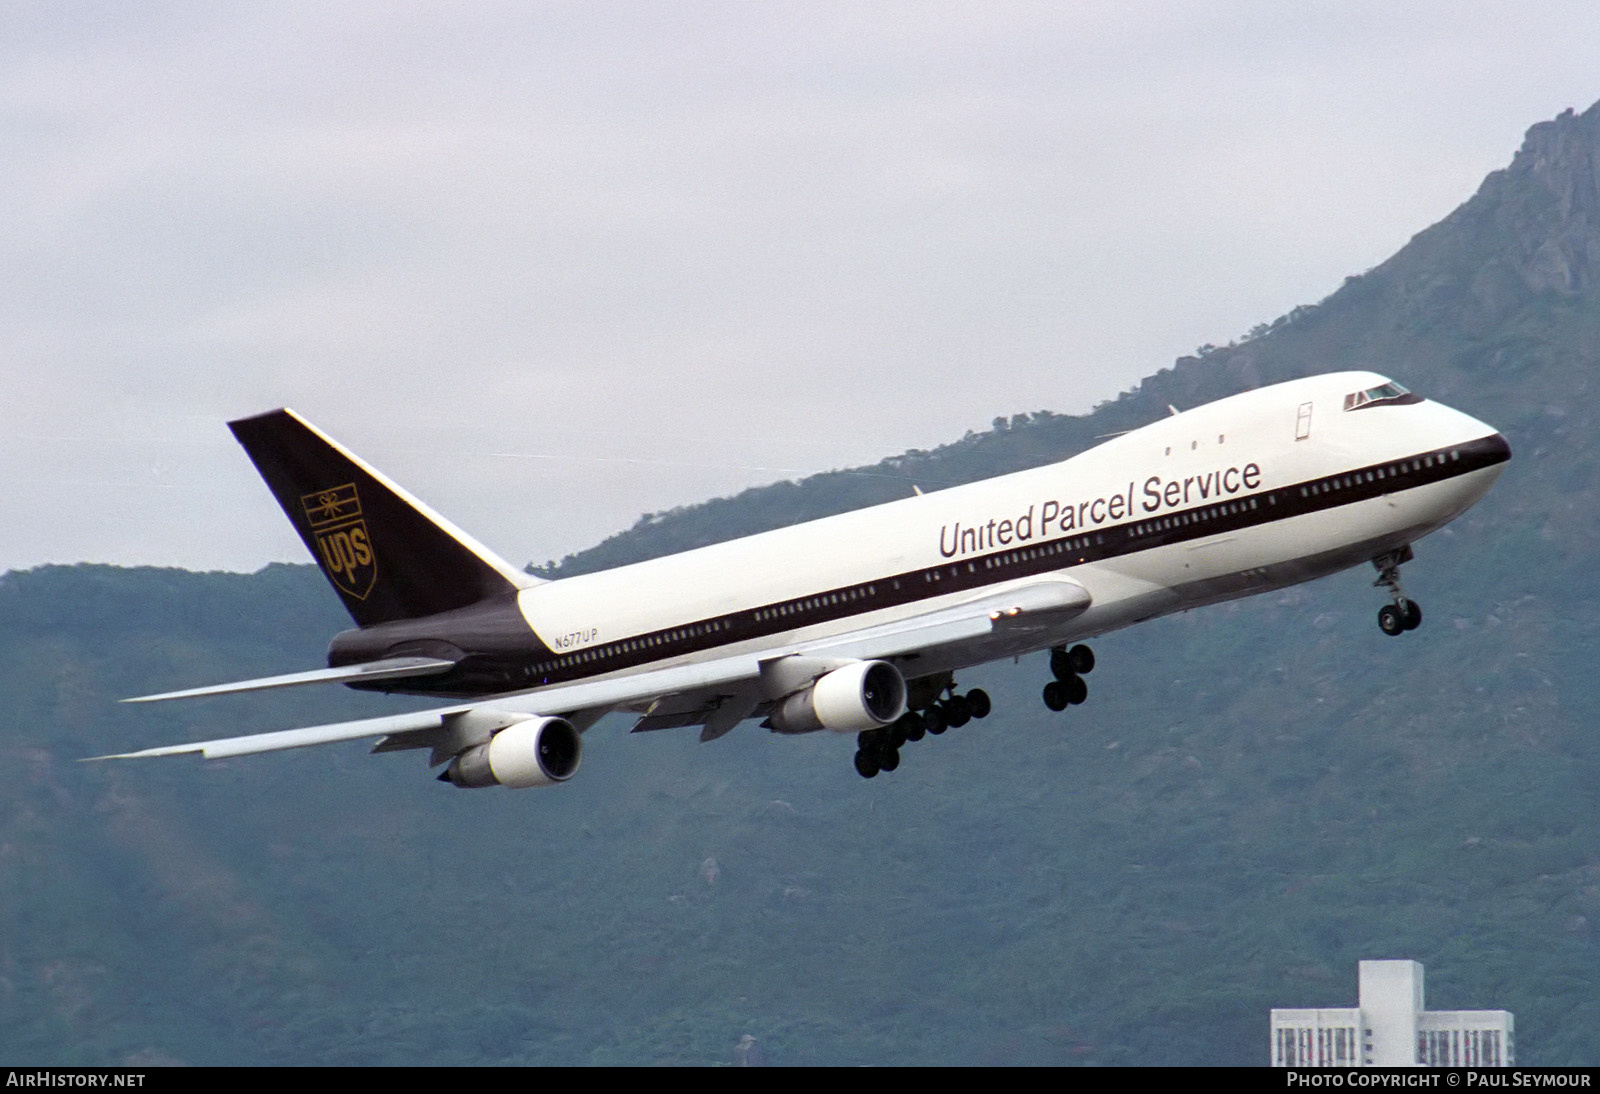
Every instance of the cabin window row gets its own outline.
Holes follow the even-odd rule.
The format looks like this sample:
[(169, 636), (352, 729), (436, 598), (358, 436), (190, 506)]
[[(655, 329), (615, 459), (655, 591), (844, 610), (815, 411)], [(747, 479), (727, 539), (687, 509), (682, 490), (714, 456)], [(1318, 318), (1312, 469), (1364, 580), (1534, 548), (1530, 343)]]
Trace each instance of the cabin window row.
[(1130, 539), (1213, 520), (1224, 516), (1237, 515), (1258, 508), (1258, 498), (1253, 497), (1242, 500), (1171, 515), (1167, 517), (1137, 523), (1128, 528)]
[(870, 584), (800, 599), (755, 611), (754, 618), (758, 622), (784, 618), (824, 608), (852, 603), (871, 598), (876, 595), (876, 585)]
[(535, 664), (532, 671), (540, 673), (601, 660), (623, 654), (653, 649), (688, 639), (701, 637), (728, 630), (731, 624), (723, 619), (704, 622), (593, 648)]
[(1460, 460), (1460, 450), (1452, 450), (1448, 454), (1440, 453), (1398, 462), (1365, 471), (1327, 478), (1300, 488), (1301, 497), (1309, 497), (1415, 473)]
[[(986, 570), (1001, 569), (1040, 558), (1082, 552), (1094, 542), (1103, 542), (1103, 535), (1096, 534), (1079, 536), (1050, 542), (1036, 547), (1020, 548), (984, 558), (981, 563)], [(977, 562), (968, 563), (968, 572), (977, 573)], [(1077, 561), (1083, 561), (1081, 557)]]

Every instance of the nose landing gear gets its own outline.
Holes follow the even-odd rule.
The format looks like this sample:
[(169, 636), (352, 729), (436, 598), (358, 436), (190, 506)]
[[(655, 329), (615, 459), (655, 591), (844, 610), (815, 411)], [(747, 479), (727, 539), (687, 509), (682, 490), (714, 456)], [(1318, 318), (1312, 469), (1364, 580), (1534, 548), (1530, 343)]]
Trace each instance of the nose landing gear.
[(1397, 636), (1405, 631), (1417, 629), (1422, 619), (1422, 611), (1419, 604), (1405, 596), (1400, 580), (1399, 566), (1415, 557), (1408, 545), (1398, 550), (1378, 557), (1371, 562), (1380, 573), (1373, 586), (1388, 588), (1394, 603), (1382, 607), (1378, 614), (1378, 625), (1386, 635)]

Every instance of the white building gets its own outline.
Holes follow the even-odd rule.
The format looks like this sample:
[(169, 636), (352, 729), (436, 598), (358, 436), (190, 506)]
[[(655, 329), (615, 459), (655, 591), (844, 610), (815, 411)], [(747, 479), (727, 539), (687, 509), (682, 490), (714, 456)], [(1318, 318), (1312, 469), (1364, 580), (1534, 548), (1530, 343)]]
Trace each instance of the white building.
[(1409, 960), (1360, 961), (1357, 1008), (1274, 1009), (1271, 1013), (1271, 1062), (1277, 1067), (1356, 1066), (1509, 1066), (1514, 1064), (1514, 1015), (1504, 1010), (1430, 1012), (1425, 1009), (1423, 965)]

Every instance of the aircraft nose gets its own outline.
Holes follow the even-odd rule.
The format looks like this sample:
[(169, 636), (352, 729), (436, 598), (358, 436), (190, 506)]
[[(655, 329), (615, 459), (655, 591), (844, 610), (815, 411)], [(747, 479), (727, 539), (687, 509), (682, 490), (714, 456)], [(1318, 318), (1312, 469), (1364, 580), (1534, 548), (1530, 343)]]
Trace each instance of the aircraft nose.
[(1447, 445), (1461, 445), (1463, 457), (1469, 455), (1477, 466), (1488, 466), (1503, 463), (1511, 458), (1511, 447), (1506, 437), (1493, 426), (1457, 409), (1436, 403), (1441, 439), (1448, 438)]

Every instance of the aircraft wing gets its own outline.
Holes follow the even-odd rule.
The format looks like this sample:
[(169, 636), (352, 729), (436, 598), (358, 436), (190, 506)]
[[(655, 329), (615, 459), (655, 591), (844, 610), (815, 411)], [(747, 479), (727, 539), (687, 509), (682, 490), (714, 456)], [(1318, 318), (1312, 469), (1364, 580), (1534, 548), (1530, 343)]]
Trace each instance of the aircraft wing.
[(454, 667), (454, 661), (425, 657), (397, 657), (342, 667), (314, 670), (123, 699), (123, 703), (144, 703), (323, 683), (363, 681), (434, 675), (445, 672)]
[[(434, 749), (434, 763), (441, 762), (441, 745), (470, 711), (490, 717), (565, 716), (582, 727), (615, 710), (633, 710), (643, 715), (635, 729), (665, 728), (669, 725), (705, 725), (704, 740), (719, 735), (756, 710), (760, 703), (801, 687), (832, 667), (856, 660), (894, 660), (941, 649), (1013, 639), (1018, 634), (1043, 636), (1086, 610), (1092, 600), (1086, 588), (1071, 579), (1056, 577), (1035, 580), (906, 619), (819, 639), (698, 662), (580, 682), (416, 712), (100, 756), (91, 759), (132, 759), (194, 753), (213, 759), (374, 737), (382, 738), (373, 751), (428, 747)], [(276, 686), (263, 680), (148, 698)], [(295, 675), (298, 683), (319, 682), (314, 672)], [(394, 671), (393, 675), (417, 675), (417, 667)]]
[(317, 726), (147, 749), (128, 753), (90, 757), (89, 760), (148, 758), (197, 753), (209, 760), (408, 732), (441, 729), (449, 715), (471, 709), (464, 707), (429, 710)]

